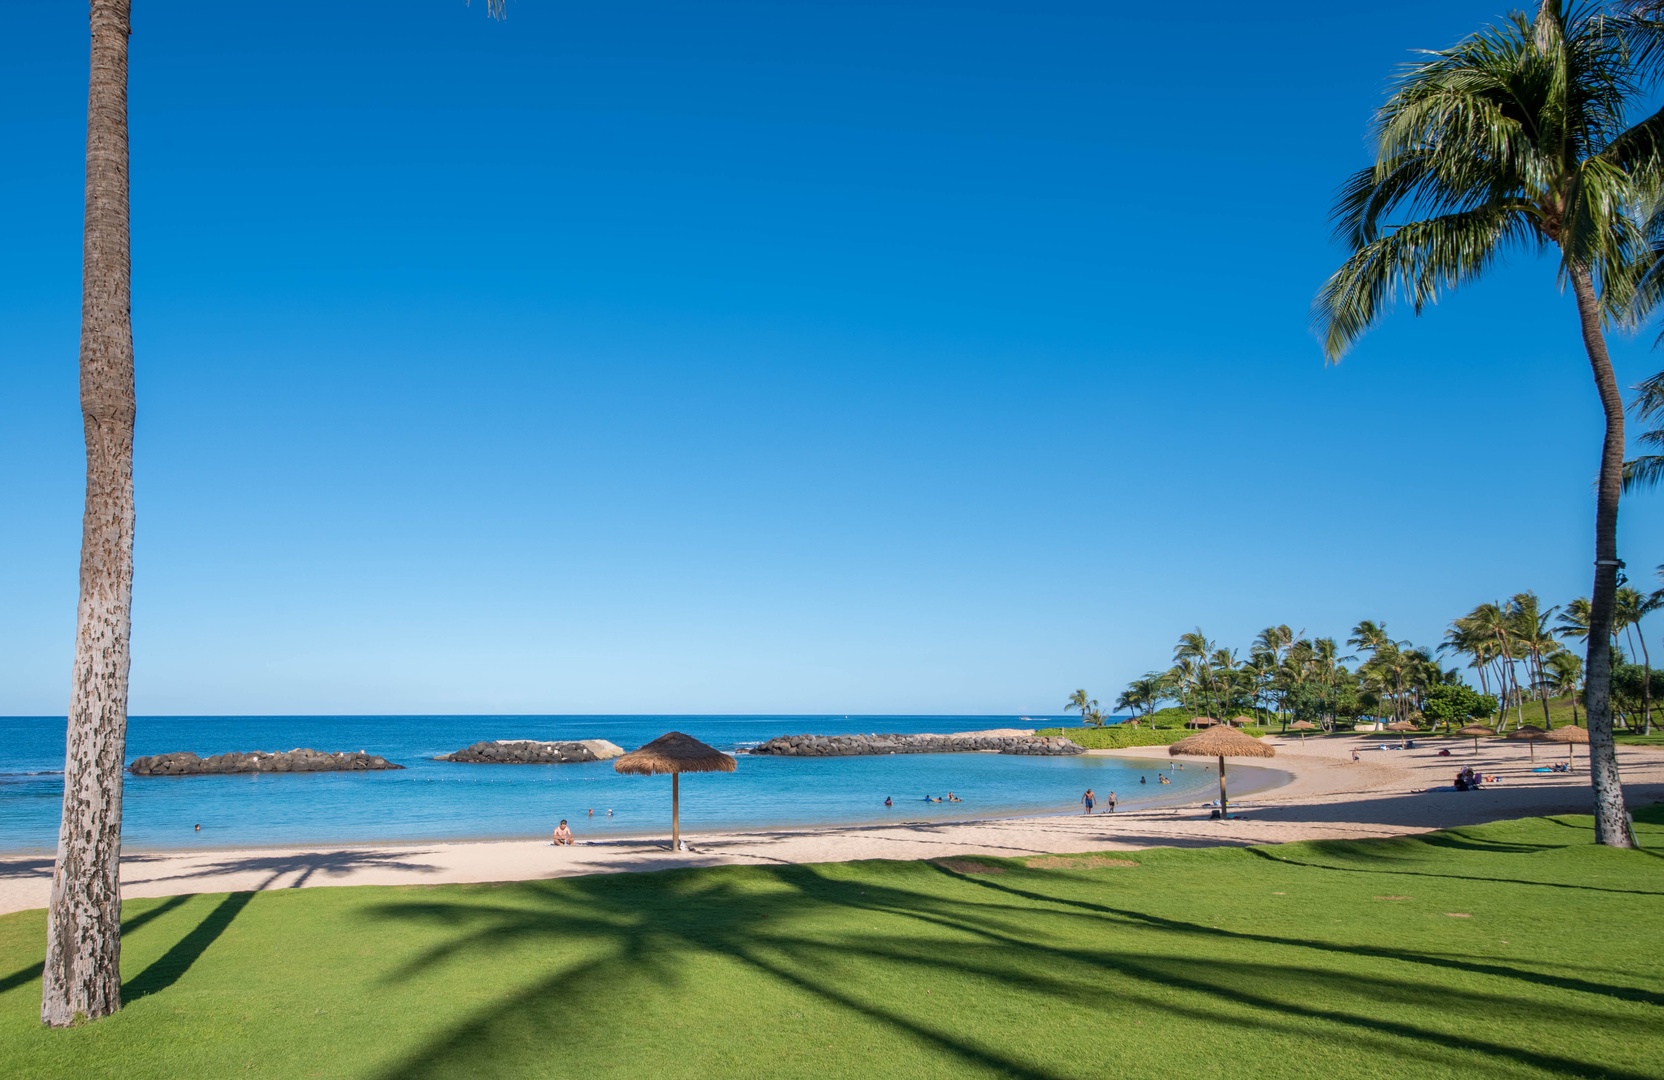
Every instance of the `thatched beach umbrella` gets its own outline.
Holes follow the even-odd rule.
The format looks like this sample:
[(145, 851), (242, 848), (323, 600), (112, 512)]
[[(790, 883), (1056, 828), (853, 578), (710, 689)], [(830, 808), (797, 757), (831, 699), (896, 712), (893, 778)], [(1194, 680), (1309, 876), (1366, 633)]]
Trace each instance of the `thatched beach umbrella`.
[(1406, 744), (1405, 733), (1417, 730), (1416, 724), (1408, 721), (1401, 720), (1392, 722), (1386, 725), (1386, 730), (1400, 733), (1401, 737), (1401, 747)]
[(679, 777), (682, 772), (733, 772), (737, 768), (735, 759), (698, 740), (679, 732), (669, 732), (636, 750), (618, 757), (614, 762), (615, 771), (626, 774), (645, 775), (668, 773), (672, 775), (672, 800), (673, 822), (671, 851), (679, 850)]
[(1486, 725), (1474, 724), (1466, 726), (1455, 733), (1460, 736), (1472, 737), (1474, 744), (1474, 752), (1477, 753), (1478, 741), (1479, 737), (1488, 737), (1495, 734), (1494, 730)]
[(1216, 726), (1188, 737), (1168, 746), (1171, 756), (1213, 756), (1218, 758), (1219, 770), (1221, 819), (1228, 813), (1225, 761), (1225, 757), (1273, 757), (1276, 750), (1257, 739), (1227, 726)]
[(1575, 758), (1575, 745), (1588, 745), (1589, 741), (1587, 730), (1575, 725), (1553, 729), (1540, 737), (1542, 741), (1568, 744), (1568, 768), (1570, 768)]
[(1186, 722), (1186, 727), (1203, 728), (1215, 726), (1219, 722), (1210, 717), (1202, 716), (1197, 716)]
[(1290, 724), (1290, 729), (1300, 731), (1302, 744), (1304, 743), (1306, 731), (1317, 729), (1318, 725), (1306, 720), (1298, 720)]
[(1543, 739), (1546, 733), (1542, 729), (1532, 725), (1524, 725), (1507, 734), (1505, 738), (1516, 741), (1526, 741), (1530, 744), (1531, 760), (1534, 764), (1535, 758), (1535, 742)]
[(1233, 725), (1239, 727), (1251, 726), (1254, 722), (1252, 718), (1245, 716), (1238, 716), (1229, 721)]

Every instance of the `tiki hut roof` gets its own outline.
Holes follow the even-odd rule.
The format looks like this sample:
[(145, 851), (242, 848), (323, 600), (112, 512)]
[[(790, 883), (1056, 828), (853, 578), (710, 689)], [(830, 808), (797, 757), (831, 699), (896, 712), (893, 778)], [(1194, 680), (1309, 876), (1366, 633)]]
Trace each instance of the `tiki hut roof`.
[(1291, 729), (1302, 730), (1313, 730), (1317, 729), (1319, 725), (1307, 720), (1296, 720), (1290, 726)]
[(1252, 718), (1245, 716), (1238, 716), (1231, 719), (1231, 724), (1239, 726), (1250, 726), (1255, 722)]
[(1386, 730), (1402, 732), (1413, 731), (1417, 730), (1417, 726), (1412, 722), (1405, 720), (1391, 722), (1385, 725)]
[(1511, 740), (1525, 740), (1530, 741), (1542, 739), (1546, 733), (1540, 728), (1533, 725), (1525, 725), (1508, 734), (1504, 737)]
[(1186, 722), (1186, 726), (1198, 728), (1210, 727), (1220, 722), (1210, 717), (1202, 716), (1197, 716)]
[(1469, 737), (1487, 736), (1494, 735), (1496, 731), (1487, 725), (1474, 724), (1466, 726), (1454, 733), (1457, 735)]
[(1586, 729), (1578, 726), (1572, 725), (1553, 729), (1542, 736), (1542, 741), (1584, 745), (1589, 744), (1589, 737)]
[(1168, 746), (1170, 755), (1179, 755), (1213, 757), (1272, 757), (1276, 754), (1273, 748), (1257, 739), (1227, 726), (1215, 726), (1206, 731), (1189, 736)]
[(615, 759), (613, 768), (620, 773), (643, 775), (662, 773), (706, 772), (733, 772), (736, 767), (735, 759), (698, 740), (679, 732), (670, 732), (629, 753)]

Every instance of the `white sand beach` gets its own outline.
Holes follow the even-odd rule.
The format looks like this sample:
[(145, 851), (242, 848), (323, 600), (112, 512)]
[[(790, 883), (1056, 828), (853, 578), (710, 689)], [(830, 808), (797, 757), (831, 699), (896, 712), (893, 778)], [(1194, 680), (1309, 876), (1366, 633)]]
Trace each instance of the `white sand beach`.
[[(1212, 820), (1199, 805), (1118, 813), (689, 834), (690, 851), (671, 853), (666, 837), (599, 841), (557, 848), (540, 839), (500, 841), (135, 853), (123, 857), (123, 893), (128, 897), (370, 884), (399, 885), (513, 881), (693, 866), (1071, 853), (1169, 846), (1247, 845), (1310, 839), (1348, 839), (1400, 835), (1529, 815), (1590, 812), (1586, 748), (1578, 748), (1576, 773), (1536, 774), (1524, 743), (1484, 740), (1475, 754), (1470, 741), (1432, 740), (1409, 750), (1381, 751), (1379, 738), (1340, 736), (1307, 739), (1271, 736), (1277, 758), (1242, 763), (1275, 767), (1292, 777), (1286, 785), (1231, 801), (1232, 820)], [(53, 860), (46, 855), (0, 856), (0, 913), (46, 906)], [(1664, 749), (1620, 747), (1619, 757), (1631, 809), (1664, 800)], [(1456, 769), (1470, 763), (1502, 778), (1482, 791), (1459, 793), (1450, 788)], [(1092, 752), (1140, 759), (1166, 755), (1162, 747)], [(1543, 744), (1537, 749), (1537, 765), (1565, 759), (1565, 748)], [(1206, 768), (1207, 759), (1186, 758), (1186, 768)]]

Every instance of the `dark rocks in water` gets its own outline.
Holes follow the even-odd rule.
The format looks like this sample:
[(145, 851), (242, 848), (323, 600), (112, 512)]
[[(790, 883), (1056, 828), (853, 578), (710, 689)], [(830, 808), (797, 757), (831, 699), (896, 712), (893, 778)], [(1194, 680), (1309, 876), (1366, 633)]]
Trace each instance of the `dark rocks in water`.
[(297, 749), (287, 752), (234, 752), (203, 758), (192, 752), (179, 752), (137, 758), (128, 768), (135, 776), (175, 776), (256, 773), (300, 773), (395, 770), (405, 768), (379, 756), (362, 752), (322, 752), (310, 749)]
[(750, 753), (783, 756), (842, 756), (989, 751), (1005, 754), (1043, 756), (1064, 756), (1085, 753), (1084, 748), (1064, 737), (931, 734), (903, 735), (897, 734), (823, 736), (815, 735), (784, 736), (768, 740), (751, 749)]
[(623, 750), (608, 740), (592, 740), (570, 741), (503, 740), (479, 742), (453, 753), (439, 756), (434, 760), (469, 763), (502, 764), (551, 764), (592, 762), (621, 757)]

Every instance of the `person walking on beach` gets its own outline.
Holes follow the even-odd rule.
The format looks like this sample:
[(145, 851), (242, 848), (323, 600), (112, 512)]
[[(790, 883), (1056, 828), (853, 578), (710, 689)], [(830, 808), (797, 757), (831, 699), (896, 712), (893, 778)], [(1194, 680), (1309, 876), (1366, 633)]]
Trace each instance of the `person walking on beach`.
[(1108, 812), (1115, 812), (1117, 801), (1117, 794), (1112, 790), (1107, 797), (1107, 804)]
[(1083, 804), (1087, 815), (1091, 814), (1095, 805), (1096, 799), (1095, 795), (1092, 789), (1088, 788), (1080, 800)]

